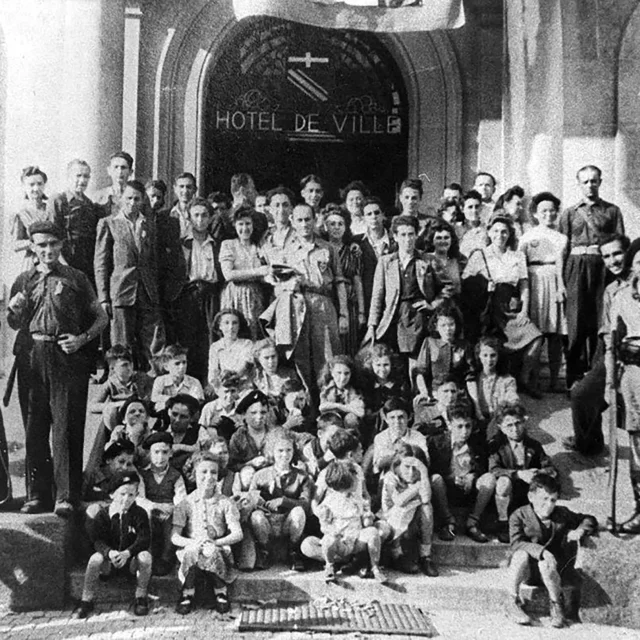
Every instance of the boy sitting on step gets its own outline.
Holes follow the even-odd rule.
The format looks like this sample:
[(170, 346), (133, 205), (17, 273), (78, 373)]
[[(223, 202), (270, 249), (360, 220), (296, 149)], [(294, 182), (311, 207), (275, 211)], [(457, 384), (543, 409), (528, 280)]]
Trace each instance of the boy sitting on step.
[[(576, 550), (583, 536), (597, 534), (598, 524), (594, 516), (572, 512), (564, 506), (557, 506), (560, 488), (557, 479), (545, 473), (537, 473), (531, 480), (528, 493), (529, 503), (513, 512), (509, 519), (511, 549), (509, 587), (510, 593), (506, 608), (507, 616), (517, 624), (526, 625), (532, 621), (523, 609), (519, 596), (520, 585), (526, 582), (531, 577), (537, 582), (541, 581), (549, 593), (552, 626), (558, 628), (563, 627), (567, 620), (579, 621), (580, 579), (572, 561), (576, 555)], [(562, 583), (574, 585), (570, 602), (563, 603)]]
[(553, 466), (550, 458), (545, 452), (541, 444), (527, 434), (526, 425), (527, 418), (526, 410), (522, 404), (517, 402), (500, 405), (496, 411), (495, 422), (499, 430), (489, 443), (489, 470), (496, 478), (495, 502), (498, 514), (498, 541), (509, 544), (508, 513), (527, 503), (527, 495), (532, 477), (541, 470), (555, 477), (557, 473)]
[(495, 477), (487, 471), (487, 458), (479, 433), (474, 429), (473, 410), (469, 403), (460, 403), (450, 408), (448, 428), (436, 420), (428, 425), (431, 430), (427, 435), (429, 454), (433, 505), (444, 524), (439, 532), (439, 537), (446, 541), (452, 541), (456, 534), (456, 520), (450, 509), (450, 502), (462, 507), (471, 508), (466, 523), (466, 533), (472, 540), (482, 543), (488, 542), (488, 538), (480, 527), (480, 520), (494, 493), (496, 482)]
[(86, 529), (94, 551), (87, 564), (81, 601), (74, 617), (87, 618), (94, 607), (94, 600), (100, 574), (109, 575), (113, 572), (129, 572), (136, 576), (136, 586), (134, 608), (135, 615), (147, 615), (149, 608), (147, 592), (152, 570), (152, 558), (149, 552), (150, 533), (148, 516), (144, 509), (135, 504), (139, 483), (139, 477), (135, 472), (126, 471), (117, 473), (112, 477), (109, 487), (110, 503), (105, 505), (100, 503), (90, 505), (87, 510)]

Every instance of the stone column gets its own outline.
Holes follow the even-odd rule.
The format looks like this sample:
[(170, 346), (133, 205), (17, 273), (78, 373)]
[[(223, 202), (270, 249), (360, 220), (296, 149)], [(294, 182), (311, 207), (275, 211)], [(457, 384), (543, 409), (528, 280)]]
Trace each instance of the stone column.
[(124, 0), (3, 0), (0, 4), (0, 23), (4, 44), (0, 56), (5, 72), (0, 80), (4, 85), (0, 91), (0, 97), (4, 96), (3, 134), (0, 138), (4, 180), (2, 211), (4, 282), (9, 285), (16, 274), (10, 231), (13, 216), (21, 201), (20, 171), (25, 165), (38, 164), (49, 176), (48, 193), (65, 189), (66, 164), (75, 157), (83, 158), (92, 166), (93, 174), (90, 192), (106, 184), (106, 171), (109, 155), (120, 148), (122, 139), (123, 61), (124, 31)]

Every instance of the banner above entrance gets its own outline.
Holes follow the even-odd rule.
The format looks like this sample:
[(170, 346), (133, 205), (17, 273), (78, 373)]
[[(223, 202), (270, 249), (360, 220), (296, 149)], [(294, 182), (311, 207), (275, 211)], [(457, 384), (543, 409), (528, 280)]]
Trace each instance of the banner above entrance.
[(233, 0), (235, 14), (238, 20), (253, 16), (269, 16), (289, 20), (323, 28), (344, 29), (378, 32), (411, 32), (458, 28), (463, 26), (465, 22), (463, 0), (289, 0)]

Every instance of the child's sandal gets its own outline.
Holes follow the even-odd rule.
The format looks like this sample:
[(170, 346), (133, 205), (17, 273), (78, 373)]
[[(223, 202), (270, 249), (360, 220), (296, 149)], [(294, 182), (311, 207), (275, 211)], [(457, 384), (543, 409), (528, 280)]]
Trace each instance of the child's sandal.
[(186, 615), (190, 613), (193, 609), (193, 596), (187, 595), (183, 595), (180, 600), (176, 607), (176, 612), (181, 615)]
[(227, 593), (220, 592), (215, 594), (215, 607), (218, 612), (222, 614), (230, 612), (230, 604)]

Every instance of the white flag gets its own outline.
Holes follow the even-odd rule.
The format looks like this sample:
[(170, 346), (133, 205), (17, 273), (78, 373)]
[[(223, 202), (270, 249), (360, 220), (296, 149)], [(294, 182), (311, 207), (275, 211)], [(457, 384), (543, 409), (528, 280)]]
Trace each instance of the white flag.
[(233, 0), (234, 11), (238, 20), (253, 16), (261, 15), (285, 19), (319, 27), (338, 29), (348, 29), (377, 32), (413, 32), (460, 28), (465, 22), (463, 0)]

